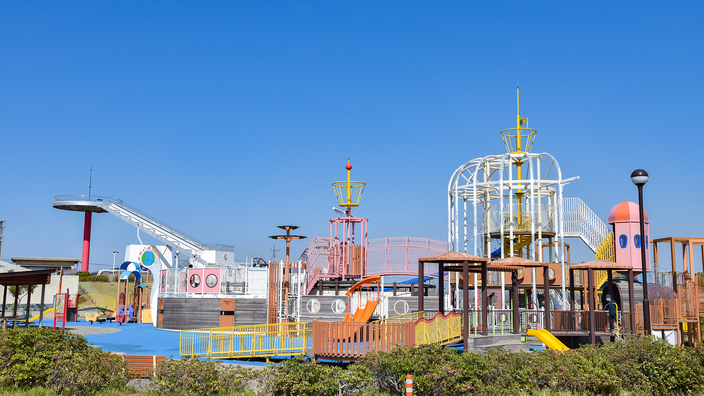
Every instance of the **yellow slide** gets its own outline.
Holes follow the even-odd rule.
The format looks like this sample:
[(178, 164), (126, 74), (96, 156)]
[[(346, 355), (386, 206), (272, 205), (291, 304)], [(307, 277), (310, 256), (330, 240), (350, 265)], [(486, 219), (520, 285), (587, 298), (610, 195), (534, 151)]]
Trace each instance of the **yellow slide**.
[[(49, 313), (54, 312), (54, 308), (52, 308), (45, 310), (43, 313), (43, 315), (47, 315)], [(29, 321), (30, 322), (34, 321), (35, 320), (39, 319), (40, 315), (36, 315), (36, 316), (30, 318)]]
[(546, 345), (546, 347), (552, 350), (559, 351), (564, 351), (570, 349), (560, 341), (553, 335), (548, 331), (544, 329), (529, 329), (527, 335), (530, 336), (535, 336)]

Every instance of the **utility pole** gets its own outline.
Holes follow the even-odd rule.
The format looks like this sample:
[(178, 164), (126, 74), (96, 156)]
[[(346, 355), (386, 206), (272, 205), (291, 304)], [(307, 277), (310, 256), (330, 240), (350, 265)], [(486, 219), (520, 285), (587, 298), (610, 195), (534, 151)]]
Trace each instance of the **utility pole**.
[(0, 257), (1, 259), (1, 254), (3, 238), (3, 233), (5, 220), (4, 219), (0, 219)]

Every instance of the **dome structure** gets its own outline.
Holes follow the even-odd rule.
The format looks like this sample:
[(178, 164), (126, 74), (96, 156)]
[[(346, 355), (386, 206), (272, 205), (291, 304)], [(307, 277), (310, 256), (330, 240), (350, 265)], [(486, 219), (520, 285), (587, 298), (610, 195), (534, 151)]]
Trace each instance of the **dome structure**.
[[(608, 223), (611, 224), (627, 222), (634, 222), (638, 223), (640, 221), (639, 212), (639, 207), (638, 203), (626, 201), (619, 204), (613, 207), (608, 216)], [(645, 223), (649, 223), (647, 211), (644, 210), (644, 219)]]

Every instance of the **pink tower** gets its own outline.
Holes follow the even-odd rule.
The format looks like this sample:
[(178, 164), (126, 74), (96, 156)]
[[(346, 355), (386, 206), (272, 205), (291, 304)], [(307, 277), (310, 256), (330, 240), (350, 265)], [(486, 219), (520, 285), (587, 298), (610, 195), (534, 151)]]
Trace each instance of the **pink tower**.
[(347, 209), (343, 212), (338, 211), (345, 216), (330, 219), (330, 236), (331, 242), (329, 258), (332, 269), (331, 273), (340, 279), (359, 278), (366, 276), (367, 270), (367, 229), (368, 219), (355, 217), (351, 215), (352, 206), (357, 208), (366, 183), (351, 180), (351, 172), (352, 166), (349, 162), (346, 164), (347, 180), (333, 183), (339, 205)]
[[(640, 248), (643, 244), (646, 249), (646, 257), (650, 258), (649, 239), (649, 225), (647, 212), (644, 211), (645, 238), (640, 235), (640, 226), (639, 207), (637, 203), (627, 201), (616, 205), (610, 212), (608, 218), (608, 223), (613, 225), (614, 238), (615, 242), (615, 261), (620, 264), (632, 266), (635, 270), (640, 271), (642, 268)], [(647, 270), (650, 271), (650, 260), (648, 259), (646, 265)]]

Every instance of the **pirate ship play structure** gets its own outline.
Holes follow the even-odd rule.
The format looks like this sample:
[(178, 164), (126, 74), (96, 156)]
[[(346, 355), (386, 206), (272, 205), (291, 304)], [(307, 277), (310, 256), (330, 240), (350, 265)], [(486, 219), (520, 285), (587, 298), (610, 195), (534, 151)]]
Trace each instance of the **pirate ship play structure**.
[[(444, 242), (418, 238), (368, 238), (368, 220), (351, 214), (359, 206), (365, 184), (351, 179), (352, 164), (346, 163), (347, 180), (333, 183), (341, 215), (331, 219), (329, 236), (312, 238), (297, 262), (289, 260), (289, 242), (303, 237), (290, 234), (296, 226), (280, 226), (287, 234), (273, 237), (287, 241), (286, 261), (234, 263), (232, 247), (205, 245), (116, 200), (56, 197), (55, 208), (95, 212), (106, 211), (117, 215), (167, 243), (149, 269), (160, 281), (151, 298), (156, 315), (152, 315), (156, 327), (197, 331), (182, 331), (181, 353), (215, 357), (271, 356), (306, 351), (328, 358), (351, 358), (398, 343), (408, 345), (429, 342), (449, 343), (464, 340), (465, 349), (479, 348), (482, 342), (495, 345), (495, 340), (483, 341), (484, 337), (504, 337), (508, 346), (530, 330), (546, 330), (570, 346), (644, 330), (639, 250), (649, 248), (649, 228), (643, 236), (634, 225), (640, 221), (635, 203), (620, 203), (610, 212), (607, 226), (581, 199), (563, 197), (563, 188), (578, 177), (564, 178), (554, 155), (531, 152), (537, 133), (517, 111), (516, 127), (500, 131), (507, 152), (466, 161), (452, 174), (448, 187), (448, 241)], [(704, 246), (704, 238), (665, 238), (652, 240), (655, 260), (650, 282), (657, 284), (649, 289), (652, 327), (658, 335), (680, 344), (700, 341), (700, 282), (695, 274), (693, 246)], [(570, 263), (569, 238), (580, 238), (595, 254), (597, 261), (578, 264)], [(598, 310), (606, 291), (618, 302), (620, 320), (616, 336), (609, 331), (606, 312)], [(673, 271), (665, 274), (658, 269), (658, 243), (671, 243)], [(191, 253), (185, 266), (170, 258), (173, 247)], [(675, 246), (682, 243), (683, 272), (677, 272)], [(556, 344), (543, 332), (545, 343)]]

